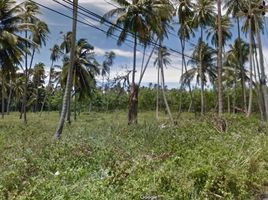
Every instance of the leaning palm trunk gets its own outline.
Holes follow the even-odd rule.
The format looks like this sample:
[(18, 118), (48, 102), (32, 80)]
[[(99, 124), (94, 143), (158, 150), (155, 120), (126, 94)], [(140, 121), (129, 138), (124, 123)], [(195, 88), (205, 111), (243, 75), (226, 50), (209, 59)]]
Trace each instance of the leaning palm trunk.
[(75, 46), (76, 38), (77, 22), (78, 6), (77, 8), (78, 2), (78, 0), (74, 0), (73, 3), (73, 21), (72, 40), (71, 53), (70, 58), (71, 56), (71, 62), (68, 71), (67, 81), (64, 95), (62, 109), (58, 127), (57, 128), (55, 133), (54, 136), (55, 139), (59, 139), (61, 136), (64, 125), (65, 119), (67, 112), (68, 106), (70, 99), (71, 90), (72, 84), (73, 72), (75, 61), (74, 59), (75, 55)]
[(137, 41), (137, 36), (135, 32), (134, 37), (134, 41), (133, 64), (132, 79), (132, 83), (130, 87), (129, 102), (128, 119), (128, 124), (135, 124), (137, 123), (138, 107), (138, 95), (139, 85), (136, 85), (135, 82), (136, 64), (136, 59)]
[(247, 117), (250, 117), (252, 110), (253, 91), (253, 76), (252, 72), (253, 60), (253, 39), (252, 26), (252, 22), (253, 21), (249, 20), (249, 27), (250, 25), (249, 31), (250, 36), (249, 57), (250, 71), (249, 69), (250, 73), (250, 80), (249, 89), (250, 87), (249, 99), (247, 115)]
[(179, 105), (179, 114), (181, 113), (182, 105), (182, 88), (183, 90), (182, 76), (184, 73), (184, 61), (183, 63), (184, 58), (185, 42), (185, 40), (181, 38), (180, 37), (180, 41), (182, 49), (182, 59), (181, 68), (182, 66), (181, 73), (181, 78), (180, 83), (181, 81), (180, 92), (180, 97), (179, 97), (180, 99), (179, 102), (180, 100)]
[(259, 27), (256, 18), (253, 19), (255, 19), (256, 33), (258, 45), (260, 61), (259, 63), (260, 65), (261, 75), (260, 84), (262, 92), (264, 103), (265, 120), (268, 121), (268, 96), (266, 82), (265, 70), (264, 63), (263, 52), (262, 48), (261, 37)]
[(174, 122), (172, 114), (170, 108), (168, 104), (168, 102), (166, 98), (165, 90), (165, 86), (164, 73), (163, 67), (162, 65), (161, 70), (162, 84), (162, 88), (163, 98), (166, 108), (167, 112), (172, 123), (173, 125), (174, 123)]
[(165, 89), (165, 85), (164, 72), (163, 65), (162, 50), (162, 43), (160, 39), (160, 45), (159, 45), (160, 47), (158, 57), (159, 60), (158, 61), (159, 67), (161, 71), (161, 76), (162, 90), (163, 98), (166, 108), (167, 112), (172, 123), (173, 125), (174, 123), (174, 122), (171, 111), (170, 110), (170, 106), (169, 108), (168, 102), (166, 98)]

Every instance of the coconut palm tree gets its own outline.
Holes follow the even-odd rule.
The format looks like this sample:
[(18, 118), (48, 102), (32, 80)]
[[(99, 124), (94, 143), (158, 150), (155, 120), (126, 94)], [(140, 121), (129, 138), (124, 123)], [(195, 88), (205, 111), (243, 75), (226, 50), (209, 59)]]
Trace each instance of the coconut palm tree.
[[(0, 19), (0, 61), (1, 77), (2, 85), (5, 85), (5, 76), (11, 73), (15, 74), (15, 66), (21, 62), (22, 56), (24, 52), (24, 47), (26, 40), (21, 37), (19, 33), (23, 29), (23, 25), (20, 16), (21, 6), (15, 4), (16, 2), (12, 0), (4, 0), (0, 2), (0, 8), (1, 12)], [(2, 118), (4, 117), (5, 101), (5, 91), (3, 86), (2, 88)]]
[(151, 39), (152, 32), (161, 32), (160, 19), (162, 17), (170, 15), (169, 11), (171, 7), (171, 3), (167, 0), (160, 0), (154, 1), (150, 0), (146, 1), (140, 0), (134, 0), (130, 1), (124, 0), (112, 0), (119, 5), (119, 7), (111, 10), (104, 15), (104, 19), (109, 18), (116, 17), (116, 21), (108, 30), (107, 35), (110, 36), (120, 27), (120, 32), (118, 41), (118, 45), (120, 45), (125, 41), (128, 36), (132, 36), (134, 41), (133, 54), (133, 61), (132, 76), (130, 93), (129, 100), (129, 104), (128, 123), (130, 124), (137, 123), (138, 91), (139, 86), (135, 84), (136, 62), (136, 53), (137, 49), (138, 41), (145, 44)]
[[(220, 7), (220, 10), (217, 17), (215, 21), (213, 21), (206, 31), (207, 33), (207, 39), (211, 39), (211, 43), (216, 47), (218, 54), (217, 59), (218, 77), (217, 75), (218, 81), (218, 109), (220, 115), (223, 111), (223, 104), (222, 89), (223, 91), (222, 84), (222, 51), (227, 41), (227, 40), (231, 39), (232, 35), (231, 31), (230, 30), (231, 26), (231, 22), (228, 16), (227, 15), (223, 16), (220, 16), (221, 10), (221, 3), (217, 2), (219, 3), (218, 7)], [(218, 39), (221, 37), (221, 40)]]
[[(30, 41), (30, 34), (28, 33), (35, 33), (31, 31), (36, 31), (36, 35), (40, 35), (37, 33), (39, 32), (37, 28), (34, 28), (35, 24), (36, 24), (40, 21), (38, 17), (37, 16), (42, 13), (40, 13), (40, 9), (36, 3), (32, 1), (26, 1), (22, 3), (23, 10), (22, 8), (21, 14), (20, 14), (22, 18), (24, 23), (26, 24), (24, 34), (25, 32), (25, 38)], [(28, 43), (25, 44), (27, 52), (25, 54), (25, 61), (24, 59), (25, 66), (23, 70), (25, 75), (25, 81), (23, 99), (23, 108), (22, 110), (23, 114), (23, 118), (25, 125), (27, 122), (27, 117), (26, 113), (27, 109), (27, 91), (30, 67), (28, 65), (28, 57), (30, 54), (30, 48), (33, 47), (33, 49), (37, 49), (37, 43), (36, 45), (34, 42), (30, 44)], [(39, 37), (35, 37), (32, 34), (32, 39), (37, 38)]]
[(213, 0), (197, 0), (194, 4), (194, 9), (193, 24), (194, 28), (200, 28), (200, 36), (202, 42), (204, 38), (203, 37), (205, 29), (215, 21), (215, 5), (213, 4)]
[[(226, 52), (226, 55), (224, 59), (223, 68), (223, 83), (224, 81), (226, 86), (227, 85), (231, 87), (233, 87), (233, 112), (235, 112), (236, 106), (236, 94), (237, 80), (242, 79), (243, 76), (246, 81), (250, 79), (249, 78), (246, 73), (246, 71), (244, 68), (245, 63), (248, 62), (249, 48), (249, 44), (244, 41), (237, 38), (234, 42), (233, 44), (229, 45), (229, 51)], [(242, 62), (242, 66), (241, 68), (241, 64)], [(239, 54), (242, 53), (242, 55)], [(242, 59), (239, 58), (241, 57)], [(244, 73), (243, 75), (241, 74)]]
[(39, 99), (39, 95), (40, 91), (39, 91), (43, 86), (45, 82), (46, 75), (45, 74), (45, 64), (40, 62), (36, 64), (35, 65), (32, 71), (32, 81), (34, 88), (35, 98), (36, 96), (34, 103), (35, 103), (33, 108), (34, 112), (38, 111), (39, 109), (38, 110)]
[[(96, 61), (94, 51), (94, 47), (88, 43), (86, 39), (81, 39), (77, 42), (75, 52), (76, 52), (75, 57), (73, 76), (74, 98), (75, 98), (74, 113), (74, 118), (76, 121), (77, 100), (80, 100), (84, 99), (85, 97), (89, 97), (92, 93), (93, 89), (95, 88), (96, 82), (95, 77), (100, 74), (99, 63)], [(67, 76), (67, 72), (70, 64), (70, 59), (66, 56), (63, 68), (62, 77), (62, 85), (66, 85)], [(79, 94), (79, 98), (77, 99), (77, 94)]]
[(32, 48), (31, 58), (29, 68), (30, 70), (32, 67), (34, 58), (36, 50), (37, 50), (40, 48), (42, 48), (43, 44), (45, 47), (47, 39), (49, 33), (49, 29), (47, 24), (43, 21), (38, 20), (33, 27), (32, 25), (31, 28), (31, 33), (30, 39), (31, 39), (33, 43)]
[[(179, 25), (178, 35), (180, 40), (180, 41), (182, 52), (182, 59), (181, 74), (184, 74), (184, 69), (186, 73), (187, 71), (187, 66), (185, 58), (185, 45), (186, 41), (190, 39), (191, 36), (195, 36), (194, 35), (192, 20), (191, 20), (194, 14), (193, 9), (193, 4), (191, 0), (184, 0), (178, 2), (179, 4), (178, 3), (177, 13), (180, 27)], [(192, 91), (190, 83), (188, 84), (191, 100), (190, 99), (189, 111), (191, 108), (193, 96), (192, 98)], [(179, 113), (181, 112), (182, 98), (182, 91), (180, 94), (180, 100)], [(181, 79), (181, 91), (183, 86)]]
[(216, 75), (216, 70), (215, 63), (216, 59), (215, 57), (216, 53), (215, 49), (214, 49), (204, 42), (202, 42), (200, 38), (198, 43), (193, 52), (192, 57), (188, 62), (188, 65), (190, 65), (193, 67), (190, 69), (182, 75), (182, 79), (184, 84), (186, 84), (196, 79), (196, 82), (200, 84), (201, 88), (201, 114), (204, 114), (204, 88), (205, 84), (209, 81), (213, 84), (217, 76)]
[(153, 64), (156, 65), (158, 70), (157, 79), (157, 93), (156, 112), (156, 117), (158, 121), (159, 119), (159, 83), (161, 78), (161, 86), (163, 97), (163, 98), (166, 108), (168, 114), (173, 124), (174, 122), (168, 103), (166, 98), (165, 89), (166, 91), (165, 83), (164, 68), (163, 70), (164, 65), (166, 67), (171, 64), (170, 53), (168, 52), (166, 47), (160, 47), (160, 49), (158, 51), (158, 56)]
[[(238, 13), (241, 12), (242, 8), (241, 5), (244, 5), (245, 1), (246, 0), (224, 0), (224, 4), (223, 8), (226, 10), (226, 14), (229, 15), (230, 15), (236, 19), (237, 28), (238, 38), (240, 42), (241, 40), (241, 32), (240, 21)], [(241, 79), (242, 96), (244, 107), (244, 109), (247, 110), (247, 106), (246, 89), (244, 73), (245, 75), (244, 71), (243, 74), (241, 71), (241, 73), (242, 76)], [(240, 64), (239, 69), (240, 67), (242, 72), (244, 69), (242, 63), (242, 57), (240, 57)], [(239, 55), (243, 55), (241, 51)]]
[(43, 111), (45, 103), (47, 100), (48, 96), (51, 91), (52, 87), (51, 89), (52, 74), (54, 70), (54, 63), (61, 57), (63, 53), (62, 53), (59, 45), (55, 44), (52, 48), (51, 50), (50, 48), (51, 53), (50, 57), (51, 63), (49, 71), (48, 79), (48, 83), (46, 88), (46, 92), (43, 103), (42, 104), (40, 114), (41, 115)]
[(72, 86), (73, 72), (75, 60), (75, 52), (76, 36), (77, 26), (78, 6), (78, 0), (74, 0), (73, 3), (73, 18), (72, 23), (73, 21), (72, 28), (72, 35), (71, 46), (70, 61), (70, 65), (68, 71), (68, 73), (63, 101), (62, 105), (61, 114), (58, 126), (54, 135), (55, 140), (56, 139), (59, 139), (61, 136), (64, 125), (65, 120), (68, 109), (68, 105), (70, 105), (70, 101), (71, 91)]
[[(203, 35), (204, 31), (207, 27), (207, 26), (211, 25), (214, 20), (215, 22), (215, 7), (212, 0), (198, 0), (194, 5), (194, 9), (193, 24), (195, 28), (200, 28), (200, 37), (199, 41), (201, 49), (199, 47), (200, 52), (203, 48), (201, 46), (205, 46), (201, 44), (203, 44)], [(202, 83), (205, 79), (204, 75), (202, 74), (204, 70), (202, 69), (206, 66), (203, 66), (202, 56), (203, 53), (201, 52), (198, 54), (200, 57), (196, 59), (199, 60), (200, 64), (199, 70), (200, 68), (200, 73), (201, 79), (200, 77), (201, 83), (201, 115), (205, 114), (204, 113), (204, 100), (203, 91), (204, 83)]]
[(260, 35), (260, 31), (263, 30), (264, 26), (264, 21), (263, 14), (265, 14), (264, 9), (267, 7), (263, 6), (263, 2), (259, 0), (256, 0), (252, 1), (246, 1), (242, 8), (243, 11), (239, 12), (238, 15), (245, 18), (244, 24), (243, 25), (242, 30), (249, 35), (250, 45), (250, 80), (250, 92), (248, 110), (247, 116), (250, 116), (252, 108), (253, 90), (253, 54), (254, 36), (257, 36), (260, 58), (261, 80), (262, 96), (264, 100), (263, 113), (265, 113), (266, 118), (268, 118), (268, 97), (266, 85), (264, 64), (263, 57), (262, 46), (261, 42), (262, 43)]

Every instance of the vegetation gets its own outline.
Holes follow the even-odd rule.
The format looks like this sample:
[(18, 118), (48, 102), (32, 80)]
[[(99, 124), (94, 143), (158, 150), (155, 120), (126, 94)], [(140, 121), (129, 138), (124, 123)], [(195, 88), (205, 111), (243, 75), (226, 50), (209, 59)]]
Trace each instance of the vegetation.
[(239, 115), (226, 116), (228, 127), (227, 133), (218, 133), (216, 123), (216, 117), (196, 118), (190, 114), (183, 114), (176, 127), (165, 124), (168, 116), (160, 115), (161, 126), (155, 122), (153, 112), (141, 112), (139, 125), (128, 127), (124, 122), (125, 117), (124, 112), (102, 113), (81, 113), (78, 121), (64, 129), (62, 141), (51, 141), (51, 134), (55, 128), (58, 113), (43, 114), (42, 118), (36, 117), (37, 113), (33, 113), (28, 116), (29, 122), (27, 128), (22, 124), (14, 112), (1, 123), (0, 156), (1, 161), (0, 194), (0, 199), (120, 199), (137, 199), (156, 196), (161, 199), (257, 199), (267, 193), (267, 153), (268, 125), (254, 118), (249, 118)]
[[(268, 7), (264, 0), (113, 0), (115, 8), (101, 16), (84, 8), (78, 0), (70, 1), (53, 1), (59, 5), (72, 10), (72, 31), (61, 34), (62, 38), (58, 44), (52, 44), (49, 66), (35, 59), (35, 55), (42, 52), (45, 45), (50, 44), (50, 29), (43, 16), (41, 7), (53, 11), (53, 9), (31, 0), (26, 0), (21, 3), (11, 0), (0, 0), (0, 87), (1, 91), (0, 154), (0, 199), (256, 199), (268, 199), (267, 135), (268, 131), (268, 99), (266, 65), (263, 44), (265, 29), (265, 17)], [(97, 21), (106, 24), (107, 30), (97, 29), (106, 32), (108, 37), (115, 37), (119, 46), (127, 41), (133, 42), (133, 66), (126, 74), (114, 77), (110, 75), (117, 55), (113, 52), (106, 52), (102, 59), (95, 52), (90, 39), (77, 37), (77, 23), (82, 22), (85, 26), (87, 20), (80, 20), (81, 12), (89, 14)], [(170, 88), (166, 85), (165, 69), (171, 66), (171, 52), (181, 55), (181, 73), (178, 89)], [(166, 46), (166, 41), (173, 30), (174, 20), (178, 25), (178, 51)], [(157, 67), (157, 83), (143, 84), (143, 78), (149, 65)], [(144, 49), (140, 67), (137, 56), (138, 45)], [(195, 37), (198, 42), (189, 49), (190, 40)], [(237, 35), (231, 32), (232, 26), (237, 26)], [(228, 12), (222, 15), (222, 7)], [(247, 37), (249, 42), (244, 41), (242, 37)], [(127, 118), (123, 115), (128, 112)], [(68, 124), (64, 127), (66, 119)]]

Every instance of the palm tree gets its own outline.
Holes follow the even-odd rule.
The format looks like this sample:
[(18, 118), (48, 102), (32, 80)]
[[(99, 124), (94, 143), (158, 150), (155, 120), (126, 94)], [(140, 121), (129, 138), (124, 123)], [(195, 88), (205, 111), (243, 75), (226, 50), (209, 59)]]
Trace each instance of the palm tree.
[[(223, 8), (226, 9), (226, 14), (236, 18), (237, 27), (238, 37), (239, 41), (241, 41), (241, 35), (240, 21), (238, 13), (241, 12), (242, 8), (241, 5), (244, 5), (245, 0), (224, 0), (224, 4)], [(242, 97), (244, 106), (244, 110), (247, 110), (247, 106), (246, 89), (244, 72), (241, 72), (242, 77), (241, 78)], [(241, 68), (241, 71), (245, 71), (244, 70), (242, 63), (243, 58), (239, 56), (240, 64), (239, 68)], [(239, 55), (242, 55), (242, 52), (240, 52)], [(239, 49), (241, 49), (240, 47)]]
[[(157, 65), (158, 70), (157, 85), (157, 93), (156, 112), (156, 117), (158, 121), (159, 119), (159, 81), (161, 76), (161, 84), (161, 85), (163, 97), (167, 112), (172, 123), (174, 123), (174, 122), (168, 103), (166, 98), (165, 89), (166, 91), (165, 84), (165, 80), (164, 71), (163, 67), (168, 65), (171, 64), (170, 55), (170, 53), (168, 52), (166, 47), (160, 47), (160, 49), (158, 51), (158, 56), (155, 61), (153, 65)], [(161, 71), (161, 75), (160, 74)]]
[(204, 89), (205, 83), (209, 81), (213, 84), (215, 80), (217, 76), (216, 77), (215, 59), (216, 51), (206, 43), (199, 40), (199, 41), (193, 52), (192, 57), (187, 63), (193, 67), (182, 75), (182, 79), (184, 84), (187, 84), (195, 79), (201, 86), (201, 113), (203, 116), (204, 112)]
[(45, 67), (44, 63), (38, 62), (40, 63), (35, 64), (34, 69), (33, 67), (32, 77), (33, 87), (34, 85), (35, 97), (36, 97), (35, 100), (34, 109), (32, 110), (36, 111), (40, 109), (38, 109), (39, 97), (39, 91), (41, 87), (42, 89), (44, 82), (45, 84), (45, 77), (46, 79), (45, 71), (44, 67)]
[(221, 4), (220, 0), (218, 0), (218, 11), (217, 20), (213, 21), (210, 27), (209, 26), (206, 32), (207, 32), (207, 39), (211, 38), (211, 40), (212, 44), (216, 46), (218, 54), (217, 59), (218, 77), (218, 111), (220, 115), (223, 111), (222, 84), (222, 51), (227, 41), (227, 40), (231, 39), (232, 35), (231, 31), (230, 33), (231, 23), (229, 18), (227, 15), (223, 16), (221, 16)]
[(138, 40), (142, 43), (146, 44), (151, 38), (151, 32), (161, 32), (161, 26), (159, 26), (161, 17), (168, 16), (170, 15), (169, 11), (171, 6), (170, 2), (167, 0), (150, 1), (136, 0), (129, 1), (125, 0), (112, 0), (119, 5), (119, 7), (111, 10), (104, 15), (104, 19), (113, 17), (117, 17), (116, 18), (115, 24), (111, 26), (108, 30), (107, 35), (111, 36), (116, 29), (117, 31), (120, 26), (120, 33), (118, 41), (118, 45), (121, 45), (126, 39), (129, 35), (133, 37), (134, 42), (133, 55), (133, 64), (131, 86), (129, 100), (129, 104), (128, 123), (130, 124), (137, 123), (137, 117), (138, 89), (139, 85), (136, 85), (135, 81), (136, 65), (136, 55)]
[(206, 27), (212, 24), (215, 19), (215, 7), (213, 3), (213, 0), (198, 0), (196, 1), (198, 2), (194, 3), (194, 11), (193, 22), (194, 22), (193, 26), (196, 28), (200, 28), (200, 36), (202, 42), (203, 40), (203, 34)]
[[(192, 27), (193, 25), (191, 19), (192, 18), (194, 14), (193, 9), (193, 4), (191, 0), (182, 0), (184, 1), (179, 1), (177, 12), (180, 28), (179, 26), (178, 34), (180, 41), (182, 52), (182, 68), (181, 75), (184, 74), (184, 69), (186, 73), (188, 71), (187, 66), (185, 58), (185, 45), (186, 41), (190, 39), (191, 35), (194, 36), (194, 32)], [(192, 91), (190, 83), (188, 84), (191, 100), (190, 99), (189, 111), (191, 108), (193, 96), (192, 98)], [(182, 98), (182, 91), (180, 94), (180, 100), (179, 113), (181, 112)], [(183, 86), (181, 79), (181, 91)]]
[(242, 8), (244, 10), (238, 13), (239, 16), (243, 16), (246, 19), (242, 28), (244, 32), (249, 34), (250, 44), (250, 80), (250, 95), (249, 100), (248, 111), (247, 116), (250, 116), (252, 107), (253, 91), (253, 55), (254, 35), (256, 35), (258, 42), (258, 43), (260, 58), (261, 80), (262, 96), (264, 100), (263, 113), (265, 113), (266, 118), (268, 118), (268, 97), (266, 85), (264, 64), (263, 57), (262, 47), (261, 42), (260, 31), (263, 30), (264, 26), (264, 21), (263, 14), (265, 14), (264, 9), (265, 8), (260, 0), (256, 0), (252, 1), (246, 1)]
[(55, 44), (52, 48), (51, 50), (50, 48), (51, 53), (50, 57), (51, 63), (49, 71), (48, 80), (48, 84), (46, 89), (46, 93), (44, 99), (44, 100), (41, 107), (40, 115), (40, 117), (42, 113), (44, 108), (45, 102), (46, 102), (51, 89), (52, 71), (53, 73), (54, 67), (54, 62), (55, 62), (61, 57), (62, 53), (60, 48), (59, 45)]
[[(95, 89), (96, 82), (95, 77), (100, 74), (99, 65), (95, 58), (94, 49), (94, 47), (88, 43), (86, 39), (80, 39), (77, 43), (75, 49), (76, 55), (75, 53), (75, 58), (73, 76), (74, 97), (75, 97), (74, 115), (74, 119), (76, 120), (77, 100), (80, 100), (85, 99), (83, 98), (88, 97), (92, 94), (94, 87)], [(67, 76), (67, 72), (70, 64), (70, 60), (67, 56), (65, 59), (62, 75), (62, 85), (66, 85)], [(77, 94), (79, 94), (79, 98), (77, 99)]]
[[(230, 50), (226, 52), (226, 55), (224, 60), (223, 69), (223, 80), (225, 83), (225, 85), (231, 86), (234, 88), (233, 103), (233, 112), (235, 112), (236, 106), (236, 93), (237, 81), (237, 77), (241, 78), (241, 80), (243, 76), (245, 80), (249, 79), (244, 68), (245, 63), (248, 62), (249, 48), (249, 44), (244, 42), (244, 41), (237, 38), (234, 42), (234, 43), (228, 46)], [(241, 68), (241, 64), (242, 62), (242, 66)], [(239, 54), (242, 53), (242, 55)], [(243, 75), (241, 74), (244, 73)]]
[(68, 75), (66, 83), (65, 91), (63, 99), (61, 114), (58, 126), (54, 135), (55, 140), (56, 139), (59, 139), (61, 136), (64, 125), (66, 114), (68, 109), (68, 105), (70, 105), (70, 97), (72, 84), (73, 72), (75, 60), (75, 53), (76, 35), (77, 25), (78, 5), (78, 0), (74, 0), (73, 3), (73, 18), (72, 33), (70, 61), (70, 65), (68, 71)]
[(49, 29), (47, 24), (45, 22), (38, 20), (35, 24), (35, 25), (31, 27), (31, 30), (32, 34), (30, 39), (31, 39), (33, 43), (32, 48), (31, 58), (30, 62), (29, 69), (31, 69), (33, 64), (33, 60), (35, 55), (36, 49), (37, 51), (40, 47), (41, 49), (44, 44), (44, 46), (46, 45), (46, 41), (49, 33)]
[[(26, 1), (22, 3), (23, 9), (21, 12), (21, 15), (23, 19), (23, 21), (26, 25), (25, 30), (25, 38), (28, 40), (30, 40), (29, 31), (33, 31), (34, 29), (34, 24), (38, 23), (40, 21), (37, 16), (38, 14), (39, 16), (40, 12), (38, 5), (35, 2), (31, 1)], [(30, 69), (28, 65), (28, 55), (30, 55), (30, 50), (28, 49), (32, 46), (31, 45), (38, 45), (33, 43), (30, 45), (28, 43), (25, 44), (27, 52), (25, 54), (25, 65), (24, 69), (25, 79), (24, 91), (23, 98), (23, 110), (22, 108), (24, 122), (26, 125), (27, 121), (27, 117), (26, 113), (27, 109), (27, 91), (29, 75), (29, 71)], [(36, 48), (35, 46), (34, 49)]]
[[(1, 12), (0, 19), (0, 63), (2, 87), (3, 86), (5, 85), (5, 76), (11, 73), (15, 73), (15, 65), (20, 63), (22, 56), (24, 52), (24, 44), (25, 40), (19, 35), (19, 31), (21, 31), (23, 27), (22, 26), (20, 15), (21, 6), (15, 4), (16, 2), (12, 0), (4, 0), (0, 2), (0, 8)], [(4, 86), (1, 90), (2, 92), (2, 118), (4, 118), (5, 100), (5, 93)]]
[[(207, 26), (212, 24), (212, 23), (215, 19), (215, 12), (214, 14), (215, 7), (212, 0), (198, 0), (194, 5), (195, 10), (194, 8), (193, 24), (195, 28), (199, 28), (200, 26), (200, 32), (201, 32), (199, 41), (201, 49), (199, 47), (200, 52), (203, 48), (201, 46), (204, 46), (202, 42), (203, 42), (203, 34), (204, 30)], [(204, 113), (204, 100), (203, 91), (204, 83), (202, 83), (205, 79), (204, 75), (203, 74), (203, 68), (206, 66), (203, 66), (202, 56), (203, 53), (201, 52), (197, 54), (201, 57), (197, 58), (198, 61), (199, 59), (200, 64), (199, 71), (200, 69), (201, 83), (201, 115), (205, 114)]]

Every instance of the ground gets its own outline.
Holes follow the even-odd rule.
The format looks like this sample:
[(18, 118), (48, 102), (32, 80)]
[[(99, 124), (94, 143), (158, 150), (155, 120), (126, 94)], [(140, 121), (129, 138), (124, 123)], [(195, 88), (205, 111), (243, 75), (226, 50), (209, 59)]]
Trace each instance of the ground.
[(128, 199), (238, 199), (263, 199), (267, 193), (268, 179), (268, 125), (254, 117), (249, 119), (242, 116), (225, 116), (228, 125), (227, 132), (219, 132), (215, 126), (214, 117), (210, 114), (203, 118), (188, 114), (181, 115), (176, 126), (170, 126), (162, 115), (162, 123), (156, 123), (154, 112), (144, 112), (139, 114), (139, 124), (135, 126), (126, 126), (126, 112), (121, 111), (110, 113), (81, 113), (77, 121), (65, 127), (61, 140), (57, 141), (52, 139), (59, 117), (58, 113), (43, 113), (41, 117), (36, 113), (29, 113), (29, 122), (26, 127), (18, 118), (18, 113), (13, 113), (0, 122), (0, 199), (93, 199), (123, 200)]

